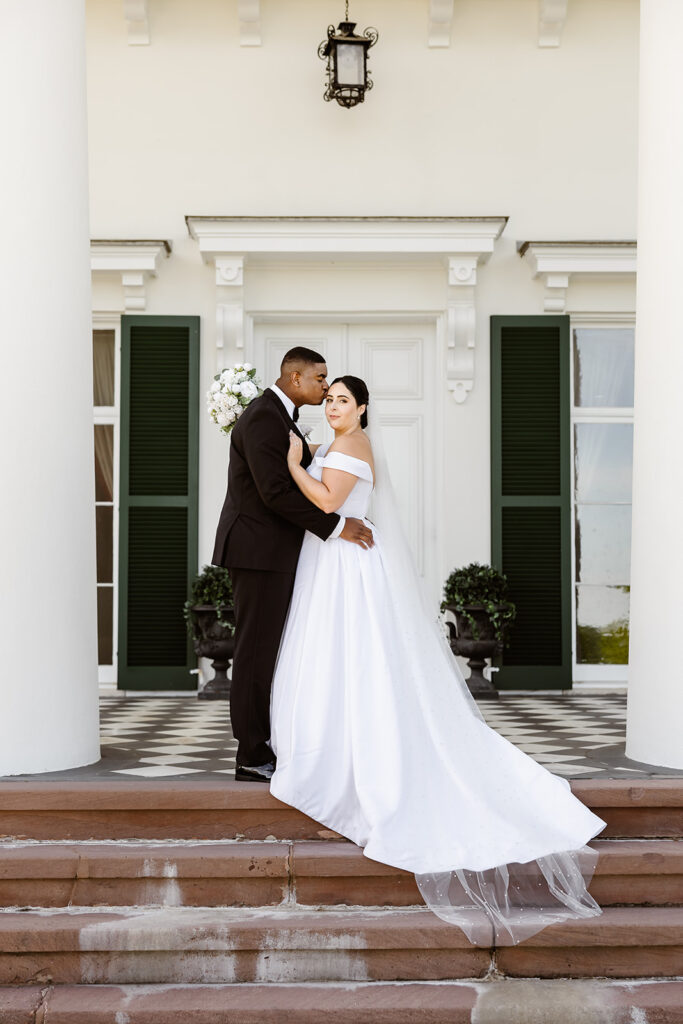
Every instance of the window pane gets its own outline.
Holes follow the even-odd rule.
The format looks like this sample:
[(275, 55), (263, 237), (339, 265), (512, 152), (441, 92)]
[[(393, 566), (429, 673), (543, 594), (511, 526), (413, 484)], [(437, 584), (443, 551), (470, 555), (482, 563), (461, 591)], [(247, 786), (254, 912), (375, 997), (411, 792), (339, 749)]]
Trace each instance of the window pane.
[(112, 582), (113, 578), (112, 572), (113, 566), (113, 506), (96, 506), (96, 540), (97, 562), (97, 583)]
[(619, 584), (628, 585), (630, 580), (631, 505), (578, 505), (576, 512), (576, 576), (578, 582), (600, 584)]
[(577, 589), (577, 663), (582, 664), (628, 664), (629, 587), (579, 585)]
[(95, 406), (113, 406), (115, 402), (114, 377), (115, 371), (115, 330), (93, 330), (93, 388), (94, 394), (93, 401)]
[(575, 485), (577, 502), (603, 503), (631, 501), (633, 424), (595, 423), (580, 423), (575, 425)]
[(98, 653), (98, 665), (113, 665), (113, 587), (97, 587)]
[(575, 329), (574, 334), (574, 379), (575, 405), (586, 407), (632, 407), (634, 388), (634, 330), (630, 328), (622, 329)]
[(94, 426), (95, 472), (96, 501), (113, 501), (113, 425), (98, 425)]

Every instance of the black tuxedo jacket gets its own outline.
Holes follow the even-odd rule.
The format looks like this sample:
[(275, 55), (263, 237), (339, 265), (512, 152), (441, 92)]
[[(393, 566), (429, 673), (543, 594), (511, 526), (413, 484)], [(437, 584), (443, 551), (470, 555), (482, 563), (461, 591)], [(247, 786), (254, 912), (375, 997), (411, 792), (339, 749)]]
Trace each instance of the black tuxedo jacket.
[[(289, 572), (295, 572), (305, 529), (325, 540), (332, 533), (341, 518), (335, 513), (324, 513), (306, 499), (296, 486), (289, 472), (286, 459), (289, 446), (289, 430), (299, 432), (277, 395), (268, 389), (250, 403), (232, 430), (227, 493), (218, 525), (212, 563), (230, 568), (245, 568)], [(308, 446), (304, 441), (302, 465), (306, 467), (312, 462)]]

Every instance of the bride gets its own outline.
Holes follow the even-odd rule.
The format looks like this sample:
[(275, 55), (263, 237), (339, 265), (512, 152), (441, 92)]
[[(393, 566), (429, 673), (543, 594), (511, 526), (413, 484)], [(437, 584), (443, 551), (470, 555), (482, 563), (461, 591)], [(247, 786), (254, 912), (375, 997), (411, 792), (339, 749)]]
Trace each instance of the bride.
[(486, 725), (448, 646), (436, 614), (427, 601), (400, 528), (379, 434), (368, 423), (369, 391), (361, 379), (345, 375), (332, 382), (325, 400), (325, 414), (335, 434), (334, 442), (312, 449), (313, 461), (307, 472), (301, 465), (302, 441), (291, 433), (288, 460), (291, 475), (304, 495), (321, 509), (365, 519), (373, 497), (373, 548), (322, 540), (307, 531), (302, 546), (291, 603), (274, 675), (271, 710), (271, 741), (278, 763), (270, 784), (273, 795), (361, 846), (366, 857), (413, 872), (426, 904), (442, 919), (460, 926), (473, 944), (514, 944), (553, 922), (598, 915), (601, 909), (586, 890), (598, 856), (586, 845), (606, 824), (572, 795), (568, 781), (551, 773)]

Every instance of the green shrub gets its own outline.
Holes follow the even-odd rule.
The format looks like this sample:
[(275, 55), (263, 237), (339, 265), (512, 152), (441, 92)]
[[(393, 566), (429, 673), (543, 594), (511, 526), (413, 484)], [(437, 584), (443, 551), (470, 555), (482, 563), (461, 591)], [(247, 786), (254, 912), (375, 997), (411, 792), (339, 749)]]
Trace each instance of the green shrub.
[(502, 645), (507, 645), (509, 631), (516, 615), (516, 607), (508, 598), (508, 584), (505, 576), (490, 566), (473, 562), (466, 566), (451, 572), (444, 585), (441, 610), (453, 610), (461, 614), (470, 625), (474, 639), (479, 639), (479, 631), (475, 620), (471, 613), (467, 610), (467, 606), (479, 606), (487, 612), (491, 620), (497, 641)]

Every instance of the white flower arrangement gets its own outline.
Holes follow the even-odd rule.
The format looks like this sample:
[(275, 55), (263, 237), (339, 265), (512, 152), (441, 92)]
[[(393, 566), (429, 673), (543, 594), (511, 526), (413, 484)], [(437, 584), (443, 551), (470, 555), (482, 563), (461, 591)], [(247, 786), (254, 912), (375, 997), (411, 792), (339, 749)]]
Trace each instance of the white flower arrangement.
[(256, 369), (249, 363), (236, 364), (231, 368), (224, 369), (216, 376), (206, 396), (209, 415), (223, 433), (229, 434), (237, 421), (251, 401), (263, 392), (261, 383), (256, 376)]

